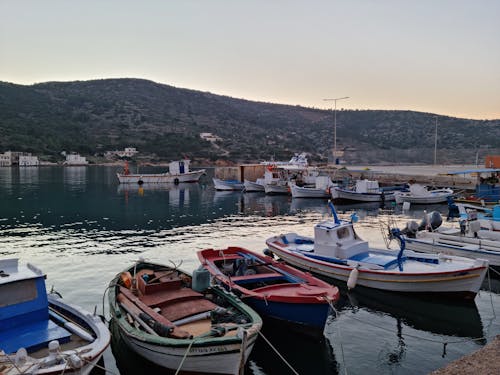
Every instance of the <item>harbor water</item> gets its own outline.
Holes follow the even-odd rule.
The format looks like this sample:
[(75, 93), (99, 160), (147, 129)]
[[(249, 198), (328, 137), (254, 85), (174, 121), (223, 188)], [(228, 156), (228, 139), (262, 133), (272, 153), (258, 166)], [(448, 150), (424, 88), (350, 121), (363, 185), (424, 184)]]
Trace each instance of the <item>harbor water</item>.
[[(104, 296), (109, 280), (140, 257), (156, 262), (177, 265), (191, 273), (199, 264), (195, 251), (207, 248), (224, 248), (234, 244), (260, 253), (265, 247), (265, 239), (276, 234), (291, 232), (313, 235), (313, 225), (330, 214), (325, 200), (296, 199), (286, 196), (267, 196), (262, 193), (216, 192), (211, 183), (211, 170), (199, 183), (174, 185), (119, 185), (116, 177), (117, 167), (90, 166), (86, 167), (54, 167), (0, 168), (0, 256), (33, 263), (46, 273), (48, 289), (53, 286), (67, 301), (107, 316), (107, 300)], [(291, 366), (298, 374), (425, 374), (483, 346), (500, 332), (500, 285), (498, 277), (487, 279), (474, 301), (465, 302), (413, 297), (359, 288), (349, 292), (340, 284), (342, 295), (326, 325), (323, 338), (309, 338), (306, 332), (299, 332), (274, 324), (264, 324), (263, 334), (274, 347), (259, 337), (244, 372), (259, 375), (292, 374)], [(386, 248), (381, 229), (390, 218), (401, 226), (411, 219), (420, 221), (425, 211), (438, 210), (446, 217), (447, 206), (412, 207), (404, 212), (394, 205), (382, 206), (371, 204), (337, 204), (340, 217), (347, 219), (355, 212), (359, 218), (356, 228), (359, 235), (370, 242), (372, 247)], [(111, 374), (166, 373), (133, 353), (118, 340), (113, 340), (112, 349), (107, 350), (104, 357), (105, 366)], [(142, 172), (160, 172), (157, 167)], [(287, 361), (288, 365), (281, 359), (277, 352)]]

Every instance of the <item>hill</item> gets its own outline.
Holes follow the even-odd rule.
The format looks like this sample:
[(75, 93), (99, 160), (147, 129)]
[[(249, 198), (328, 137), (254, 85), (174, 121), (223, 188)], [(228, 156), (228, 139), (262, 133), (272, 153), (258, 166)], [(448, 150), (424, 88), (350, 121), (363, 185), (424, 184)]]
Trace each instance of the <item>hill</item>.
[[(93, 155), (130, 146), (134, 147), (154, 161), (177, 159), (186, 155), (200, 162), (213, 162), (220, 159), (241, 162), (275, 159), (288, 159), (293, 152), (308, 152), (314, 161), (325, 162), (333, 145), (333, 112), (305, 107), (256, 102), (174, 87), (140, 79), (104, 79), (100, 80), (67, 82), (49, 82), (26, 86), (0, 82), (0, 153), (7, 150), (28, 151), (55, 160), (62, 150), (79, 152), (84, 155)], [(350, 163), (432, 162), (434, 155), (435, 114), (407, 111), (355, 110), (337, 110), (337, 148), (345, 150), (344, 158)], [(481, 158), (487, 153), (500, 153), (500, 120), (471, 120), (442, 116), (438, 116), (438, 162), (474, 163), (477, 152)], [(222, 139), (214, 143), (202, 140), (199, 135), (203, 132), (212, 133)]]

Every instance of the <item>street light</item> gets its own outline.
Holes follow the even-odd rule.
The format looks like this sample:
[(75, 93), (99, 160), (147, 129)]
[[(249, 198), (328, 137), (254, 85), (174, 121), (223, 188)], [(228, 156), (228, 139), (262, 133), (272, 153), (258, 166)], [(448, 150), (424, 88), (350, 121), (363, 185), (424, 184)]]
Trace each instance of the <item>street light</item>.
[(336, 164), (337, 146), (336, 124), (336, 113), (337, 101), (345, 99), (347, 99), (350, 97), (339, 97), (341, 98), (336, 98), (322, 99), (325, 101), (334, 101), (334, 149), (333, 154), (334, 160), (334, 164)]

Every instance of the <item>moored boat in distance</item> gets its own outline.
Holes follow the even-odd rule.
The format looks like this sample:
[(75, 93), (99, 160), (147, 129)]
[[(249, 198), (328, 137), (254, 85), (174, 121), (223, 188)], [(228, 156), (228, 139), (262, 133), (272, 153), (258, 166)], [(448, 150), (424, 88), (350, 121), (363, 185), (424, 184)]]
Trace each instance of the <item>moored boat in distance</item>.
[(240, 374), (250, 354), (262, 325), (262, 321), (258, 314), (233, 295), (218, 287), (210, 287), (210, 274), (206, 271), (197, 270), (192, 276), (174, 267), (142, 261), (138, 262), (117, 275), (110, 283), (109, 302), (111, 315), (117, 325), (120, 336), (124, 343), (139, 355), (164, 368), (192, 373)]
[[(381, 188), (378, 183), (378, 181), (365, 180), (357, 180), (353, 189), (347, 189), (340, 187), (332, 188), (332, 199), (337, 200), (344, 200), (364, 202), (378, 202), (395, 201), (395, 195), (396, 187), (389, 188)], [(402, 187), (397, 187), (400, 191)]]
[[(439, 293), (473, 299), (479, 289), (488, 269), (488, 260), (472, 259), (441, 254), (424, 254), (406, 250), (403, 238), (399, 252), (370, 248), (367, 242), (360, 239), (354, 230), (352, 222), (339, 219), (332, 203), (330, 203), (334, 220), (326, 220), (316, 225), (314, 239), (293, 233), (279, 235), (269, 238), (266, 243), (270, 251), (288, 263), (298, 267), (326, 277), (344, 281), (350, 289), (357, 285), (389, 291), (411, 293)], [(393, 234), (398, 236), (398, 230), (394, 229)]]
[(331, 180), (329, 176), (316, 176), (314, 179), (315, 183), (312, 185), (299, 186), (292, 182), (290, 185), (291, 193), (293, 198), (318, 198), (325, 199), (330, 198), (331, 193), (329, 192), (336, 186)]
[(227, 180), (223, 179), (213, 178), (213, 181), (215, 189), (221, 191), (242, 191), (244, 188), (244, 183), (241, 182), (237, 180)]
[(236, 293), (247, 303), (263, 316), (287, 322), (306, 326), (322, 333), (330, 308), (330, 304), (336, 302), (339, 297), (339, 289), (323, 281), (267, 256), (256, 254), (246, 249), (238, 247), (229, 247), (225, 249), (206, 249), (198, 252), (197, 254), (202, 266), (210, 272), (215, 281)]
[(19, 264), (18, 259), (5, 259), (0, 262), (0, 374), (5, 375), (37, 374), (73, 374), (84, 375), (89, 374), (101, 358), (110, 341), (110, 333), (100, 316), (92, 314), (77, 306), (65, 302), (58, 293), (51, 292), (47, 295), (43, 272), (29, 263), (25, 266)]
[(206, 173), (205, 169), (193, 171), (189, 169), (190, 160), (186, 159), (179, 161), (174, 161), (169, 164), (169, 171), (165, 173), (153, 174), (142, 174), (138, 173), (134, 174), (130, 173), (127, 162), (126, 162), (123, 173), (116, 173), (120, 183), (127, 184), (159, 183), (172, 183), (176, 184), (186, 182), (198, 182), (202, 175)]
[(394, 193), (396, 203), (400, 204), (406, 202), (413, 204), (430, 204), (443, 203), (447, 202), (448, 197), (453, 196), (453, 190), (448, 188), (438, 189), (429, 189), (425, 186), (420, 184), (410, 184), (408, 192), (398, 191)]

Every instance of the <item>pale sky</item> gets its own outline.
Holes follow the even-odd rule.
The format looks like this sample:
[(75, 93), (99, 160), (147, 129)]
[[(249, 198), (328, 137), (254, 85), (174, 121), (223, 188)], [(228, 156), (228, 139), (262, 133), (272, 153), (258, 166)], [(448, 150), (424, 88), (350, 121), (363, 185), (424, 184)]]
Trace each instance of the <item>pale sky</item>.
[(0, 80), (21, 84), (54, 81), (86, 80), (100, 78), (143, 78), (170, 85), (251, 100), (331, 109), (332, 104), (322, 98), (351, 97), (338, 102), (337, 108), (411, 110), (477, 119), (500, 119), (500, 0), (302, 0), (154, 0), (0, 0)]

